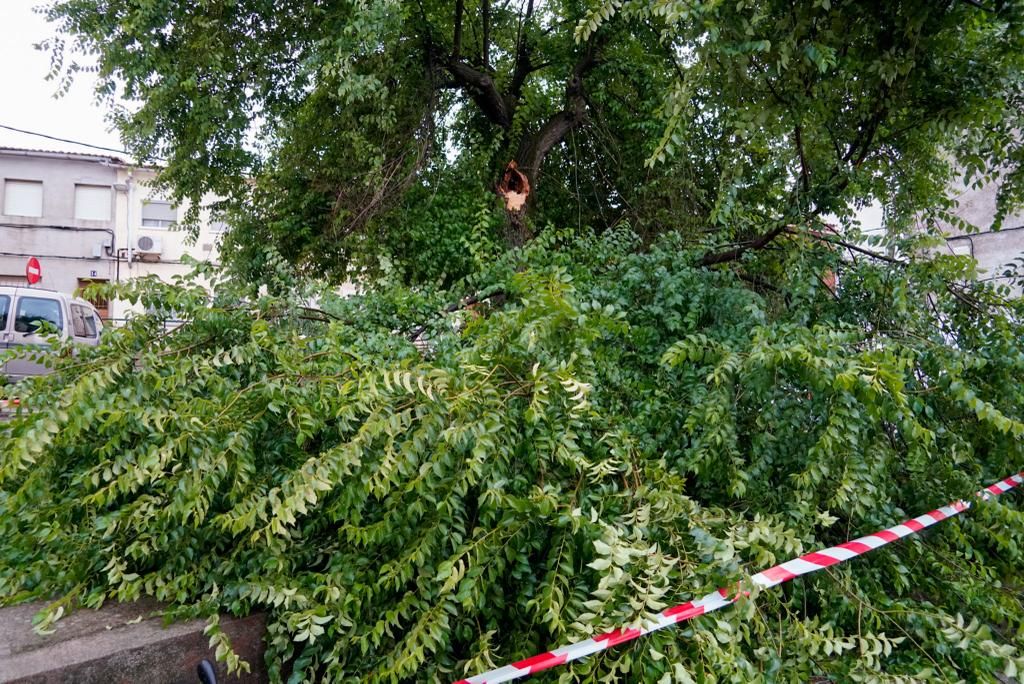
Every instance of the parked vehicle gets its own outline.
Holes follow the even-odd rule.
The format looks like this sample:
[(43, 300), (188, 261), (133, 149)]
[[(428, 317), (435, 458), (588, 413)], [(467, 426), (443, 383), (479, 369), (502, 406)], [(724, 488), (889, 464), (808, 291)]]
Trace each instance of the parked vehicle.
[[(17, 286), (0, 286), (0, 351), (23, 346), (45, 346), (54, 329), (62, 339), (88, 345), (97, 345), (103, 325), (95, 308), (86, 300), (55, 291)], [(32, 360), (19, 358), (7, 361), (0, 369), (0, 375), (12, 382), (30, 376), (45, 374), (49, 371), (43, 364)]]

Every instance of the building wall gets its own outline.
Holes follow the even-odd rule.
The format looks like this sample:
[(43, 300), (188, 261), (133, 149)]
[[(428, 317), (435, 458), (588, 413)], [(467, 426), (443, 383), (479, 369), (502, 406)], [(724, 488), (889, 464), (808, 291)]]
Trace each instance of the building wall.
[(71, 293), (78, 287), (79, 279), (113, 279), (115, 263), (109, 254), (115, 240), (113, 206), (110, 221), (75, 219), (75, 184), (111, 187), (112, 204), (114, 200), (117, 171), (111, 158), (86, 156), (74, 157), (53, 153), (35, 153), (0, 149), (0, 183), (5, 187), (8, 180), (42, 181), (42, 217), (8, 215), (4, 202), (4, 187), (0, 187), (0, 283), (23, 283), (27, 259), (33, 255), (40, 260), (43, 273), (40, 287)]
[(978, 261), (979, 279), (998, 281), (1005, 280), (1003, 273), (1009, 263), (1024, 256), (1024, 225), (1006, 228), (996, 232), (989, 231), (952, 237), (947, 240), (947, 245), (952, 252), (958, 254), (970, 254)]
[(1012, 214), (1003, 221), (1003, 227), (998, 231), (991, 231), (992, 221), (996, 212), (997, 187), (993, 183), (977, 188), (968, 188), (961, 185), (957, 189), (958, 205), (952, 213), (973, 225), (979, 232), (964, 232), (951, 226), (946, 226), (949, 235), (948, 248), (952, 253), (973, 255), (977, 261), (981, 279), (1003, 280), (1002, 273), (1006, 265), (1024, 255), (1024, 212)]
[[(125, 166), (118, 171), (118, 183), (126, 187), (127, 191), (119, 198), (115, 229), (118, 244), (137, 246), (140, 237), (147, 236), (160, 243), (159, 255), (141, 253), (134, 246), (130, 262), (126, 253), (122, 267), (122, 278), (128, 278), (153, 275), (169, 282), (174, 276), (187, 274), (192, 268), (182, 260), (187, 255), (196, 260), (217, 262), (220, 233), (214, 230), (208, 209), (202, 208), (200, 214), (200, 232), (194, 242), (185, 231), (173, 228), (148, 227), (142, 225), (143, 205), (148, 199), (165, 199), (151, 186), (156, 174), (156, 169)], [(143, 310), (140, 305), (133, 306), (126, 302), (118, 302), (115, 307), (116, 317), (122, 318)], [(187, 204), (177, 208), (177, 216), (181, 220), (188, 208)]]
[[(208, 210), (201, 210), (201, 229), (197, 240), (191, 241), (185, 232), (171, 228), (142, 226), (143, 204), (148, 198), (162, 199), (150, 185), (158, 170), (129, 164), (115, 157), (0, 148), (0, 284), (23, 284), (27, 258), (34, 256), (40, 260), (43, 273), (42, 288), (72, 293), (84, 282), (94, 280), (117, 282), (152, 274), (166, 280), (191, 270), (183, 261), (185, 254), (197, 260), (216, 260), (220, 234), (212, 228)], [(43, 186), (42, 217), (4, 215), (4, 184), (8, 180), (42, 181)], [(75, 184), (111, 187), (110, 220), (84, 220), (75, 218)], [(115, 320), (122, 319), (141, 309), (121, 301), (109, 302), (107, 316)], [(137, 252), (138, 238), (148, 236), (162, 244), (158, 254), (142, 254)], [(178, 207), (177, 215), (182, 218), (187, 207)]]

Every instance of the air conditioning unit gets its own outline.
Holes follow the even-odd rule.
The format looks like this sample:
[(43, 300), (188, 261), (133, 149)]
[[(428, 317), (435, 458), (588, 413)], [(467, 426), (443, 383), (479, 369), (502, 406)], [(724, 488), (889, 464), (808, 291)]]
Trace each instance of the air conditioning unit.
[(136, 239), (134, 252), (141, 258), (147, 257), (154, 260), (159, 260), (163, 250), (161, 239), (148, 236), (141, 236)]

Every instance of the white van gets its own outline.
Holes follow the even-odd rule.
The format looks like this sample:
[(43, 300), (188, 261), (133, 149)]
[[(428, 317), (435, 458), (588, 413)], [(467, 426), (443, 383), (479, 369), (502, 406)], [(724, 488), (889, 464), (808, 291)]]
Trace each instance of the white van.
[[(86, 300), (50, 290), (15, 286), (0, 286), (0, 352), (21, 346), (46, 346), (46, 336), (52, 335), (52, 331), (40, 330), (42, 321), (52, 325), (64, 340), (70, 339), (78, 343), (89, 345), (97, 345), (103, 325), (95, 308)], [(16, 381), (28, 376), (40, 375), (49, 372), (43, 364), (27, 359), (8, 360), (0, 369), (0, 375), (11, 381)]]

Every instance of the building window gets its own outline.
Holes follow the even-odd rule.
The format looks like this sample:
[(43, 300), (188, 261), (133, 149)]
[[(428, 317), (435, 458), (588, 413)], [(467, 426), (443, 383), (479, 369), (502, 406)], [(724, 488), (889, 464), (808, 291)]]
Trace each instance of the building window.
[(209, 222), (209, 229), (211, 233), (216, 234), (221, 234), (227, 231), (228, 227), (227, 223), (221, 220)]
[(6, 179), (4, 185), (4, 201), (3, 214), (11, 216), (42, 217), (43, 182), (39, 181), (34, 181)]
[(111, 186), (83, 185), (75, 184), (74, 217), (81, 220), (109, 221), (111, 216)]
[(167, 228), (175, 224), (177, 220), (177, 208), (169, 202), (160, 200), (147, 200), (143, 202), (142, 211), (142, 226), (153, 228)]

